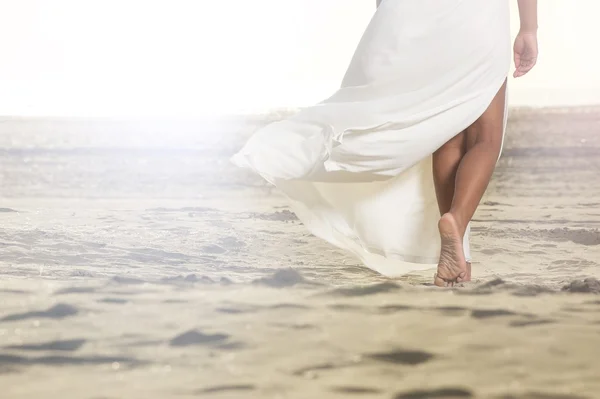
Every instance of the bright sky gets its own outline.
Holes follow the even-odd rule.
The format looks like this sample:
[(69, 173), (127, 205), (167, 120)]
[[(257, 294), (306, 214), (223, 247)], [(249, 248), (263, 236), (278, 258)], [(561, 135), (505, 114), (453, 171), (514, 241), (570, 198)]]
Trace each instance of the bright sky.
[[(271, 107), (308, 105), (326, 97), (338, 87), (354, 49), (374, 10), (374, 0), (0, 0), (0, 115), (50, 115), (83, 116), (143, 115), (188, 116), (267, 109)], [(600, 103), (600, 58), (595, 41), (600, 37), (600, 3), (596, 0), (540, 0), (542, 58), (537, 70), (531, 76), (512, 85), (511, 100), (512, 104), (542, 105)]]

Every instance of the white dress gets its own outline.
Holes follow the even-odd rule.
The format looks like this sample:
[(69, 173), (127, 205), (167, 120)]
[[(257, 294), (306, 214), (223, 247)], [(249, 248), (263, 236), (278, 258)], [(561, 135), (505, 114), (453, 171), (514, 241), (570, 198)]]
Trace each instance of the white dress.
[[(387, 276), (398, 276), (435, 267), (439, 259), (440, 241), (437, 225), (439, 214), (432, 177), (431, 154), (479, 118), (499, 91), (508, 75), (511, 58), (509, 8), (508, 0), (384, 0), (376, 12), (357, 49), (339, 90), (323, 102), (303, 110), (289, 119), (271, 124), (257, 131), (232, 161), (239, 166), (253, 169), (287, 195), (296, 214), (313, 234), (357, 256), (370, 268)], [(464, 239), (466, 259), (470, 260), (468, 229)]]

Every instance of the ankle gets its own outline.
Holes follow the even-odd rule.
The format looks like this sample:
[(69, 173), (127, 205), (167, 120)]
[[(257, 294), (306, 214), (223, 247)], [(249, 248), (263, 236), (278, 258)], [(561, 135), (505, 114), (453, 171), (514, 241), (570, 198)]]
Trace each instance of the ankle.
[(461, 237), (463, 237), (466, 232), (466, 230), (469, 220), (464, 217), (459, 211), (453, 210), (451, 209), (448, 213), (453, 217), (456, 224), (460, 233)]

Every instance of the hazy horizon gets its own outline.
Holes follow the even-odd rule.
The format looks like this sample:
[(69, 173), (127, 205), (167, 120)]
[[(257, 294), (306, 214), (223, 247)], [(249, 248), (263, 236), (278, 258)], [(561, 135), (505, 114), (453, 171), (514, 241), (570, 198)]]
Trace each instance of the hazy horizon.
[[(40, 0), (0, 0), (0, 51), (4, 56), (0, 68), (0, 115), (25, 116), (184, 116), (193, 117), (216, 114), (231, 114), (310, 105), (327, 97), (337, 88), (356, 45), (375, 9), (373, 0), (291, 0), (284, 2), (272, 0), (213, 2), (149, 0), (112, 0), (100, 1), (55, 0), (51, 3)], [(600, 4), (592, 0), (579, 0), (575, 4), (556, 0), (540, 1), (540, 63), (530, 76), (510, 83), (510, 104), (514, 106), (560, 106), (600, 104), (600, 76), (596, 72), (599, 56), (591, 52), (598, 28), (594, 20), (600, 9)], [(515, 0), (509, 0), (513, 6), (513, 32), (518, 28)]]

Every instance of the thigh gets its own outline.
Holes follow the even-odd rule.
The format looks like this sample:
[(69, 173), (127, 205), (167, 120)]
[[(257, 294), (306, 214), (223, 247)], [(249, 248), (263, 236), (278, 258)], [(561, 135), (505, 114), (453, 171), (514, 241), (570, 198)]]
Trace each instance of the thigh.
[(487, 109), (470, 127), (466, 129), (466, 146), (467, 150), (480, 143), (487, 143), (500, 151), (504, 132), (505, 114), (506, 88), (506, 82), (505, 82), (492, 101)]
[(464, 153), (466, 150), (466, 145), (467, 141), (466, 140), (467, 136), (466, 135), (466, 131), (463, 131), (455, 136), (439, 148), (434, 154), (434, 156), (441, 155), (447, 151), (452, 151), (453, 153), (457, 152)]

